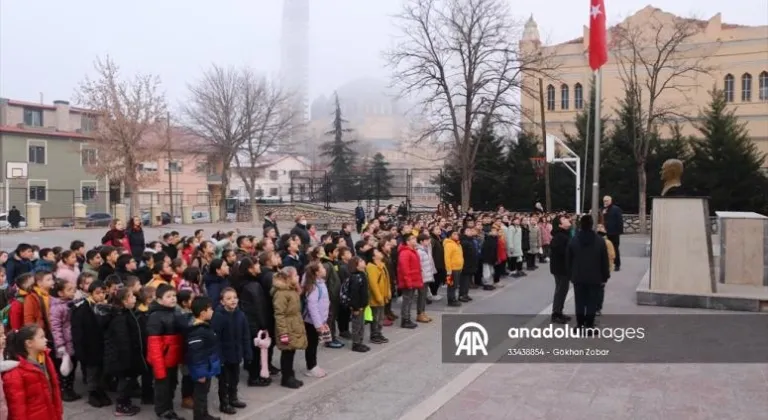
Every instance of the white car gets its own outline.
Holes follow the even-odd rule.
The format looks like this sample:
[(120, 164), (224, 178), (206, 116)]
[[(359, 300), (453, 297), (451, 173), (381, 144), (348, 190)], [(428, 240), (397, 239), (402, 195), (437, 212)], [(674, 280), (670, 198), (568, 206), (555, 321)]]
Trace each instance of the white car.
[(209, 212), (205, 211), (194, 211), (191, 213), (192, 223), (210, 223), (210, 216)]
[[(10, 228), (10, 224), (7, 220), (7, 213), (0, 213), (0, 229), (8, 229)], [(26, 220), (24, 216), (21, 216), (20, 219), (19, 227), (21, 228), (25, 228), (26, 226)]]

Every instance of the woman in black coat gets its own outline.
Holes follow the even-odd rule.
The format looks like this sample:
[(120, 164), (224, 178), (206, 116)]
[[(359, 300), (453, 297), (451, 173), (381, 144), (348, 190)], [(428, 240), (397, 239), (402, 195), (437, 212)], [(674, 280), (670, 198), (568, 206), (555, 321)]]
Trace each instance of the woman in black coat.
[(139, 261), (146, 247), (145, 239), (141, 221), (139, 217), (133, 217), (129, 225), (125, 231), (129, 242), (131, 254), (137, 261)]

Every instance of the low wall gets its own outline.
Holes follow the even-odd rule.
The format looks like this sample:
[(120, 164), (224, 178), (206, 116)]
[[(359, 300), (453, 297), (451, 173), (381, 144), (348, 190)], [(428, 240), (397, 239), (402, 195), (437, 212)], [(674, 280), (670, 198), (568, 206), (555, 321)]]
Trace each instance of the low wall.
[(265, 205), (259, 205), (259, 210), (260, 214), (264, 214), (270, 210), (276, 214), (278, 221), (293, 222), (296, 216), (300, 214), (304, 215), (310, 223), (315, 222), (325, 222), (329, 224), (332, 229), (337, 230), (344, 222), (354, 223), (355, 221), (353, 210), (333, 209), (327, 210), (317, 206), (302, 204), (269, 204)]
[[(640, 225), (641, 217), (637, 214), (623, 214), (624, 224), (624, 234), (633, 234), (640, 233)], [(716, 217), (710, 217), (711, 234), (718, 234), (718, 223)], [(651, 230), (651, 226), (650, 222), (651, 218), (650, 215), (646, 217), (646, 224), (648, 227), (649, 234)]]

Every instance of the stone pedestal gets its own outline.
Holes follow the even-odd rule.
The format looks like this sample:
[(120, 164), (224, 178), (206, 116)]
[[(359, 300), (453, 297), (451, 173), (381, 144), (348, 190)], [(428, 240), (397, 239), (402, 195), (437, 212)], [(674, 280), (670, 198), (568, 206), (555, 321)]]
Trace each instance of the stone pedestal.
[(210, 218), (211, 223), (215, 223), (219, 222), (221, 217), (220, 208), (218, 205), (215, 205), (211, 207), (211, 213)]
[(720, 242), (719, 282), (725, 284), (756, 286), (768, 286), (768, 217), (757, 213), (749, 212), (716, 212), (718, 219)]
[(127, 212), (127, 206), (124, 204), (115, 204), (115, 208), (113, 216), (113, 220), (120, 220), (126, 223), (127, 223), (127, 218), (126, 220)]
[(86, 217), (87, 210), (87, 206), (85, 204), (81, 203), (75, 203), (74, 206), (74, 218), (77, 219), (81, 219)]
[(162, 209), (159, 205), (153, 204), (152, 204), (150, 208), (150, 225), (153, 226), (157, 226), (162, 224), (161, 215), (162, 217)]
[(192, 218), (192, 209), (191, 207), (187, 205), (183, 205), (181, 208), (182, 218), (182, 224), (191, 224), (193, 223)]
[(36, 202), (27, 202), (26, 205), (26, 216), (27, 230), (32, 231), (38, 231), (42, 229), (41, 221), (40, 217), (41, 205)]
[(711, 231), (709, 220), (708, 198), (696, 197), (659, 197), (652, 200), (652, 228), (650, 276), (649, 280), (650, 290), (668, 292), (694, 294), (711, 293), (715, 292), (715, 283)]

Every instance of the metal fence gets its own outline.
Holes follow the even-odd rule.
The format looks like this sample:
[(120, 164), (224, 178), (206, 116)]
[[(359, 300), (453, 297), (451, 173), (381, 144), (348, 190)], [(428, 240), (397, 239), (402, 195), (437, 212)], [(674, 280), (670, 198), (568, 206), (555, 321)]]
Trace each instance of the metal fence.
[[(182, 207), (188, 206), (194, 214), (201, 212), (206, 213), (210, 216), (212, 212), (212, 207), (219, 204), (213, 202), (211, 194), (207, 193), (186, 194), (180, 193), (137, 192), (136, 194), (140, 214), (145, 213), (149, 213), (153, 207), (159, 208), (162, 213), (167, 213), (166, 218), (170, 217), (171, 221), (182, 217)], [(123, 203), (131, 205), (131, 194), (126, 194), (123, 199)]]
[(443, 188), (442, 184), (441, 169), (426, 169), (389, 169), (385, 172), (370, 171), (366, 173), (336, 176), (327, 171), (298, 171), (292, 174), (290, 192), (291, 202), (323, 203), (328, 208), (333, 203), (356, 202), (365, 202), (369, 206), (378, 208), (391, 203), (407, 202), (414, 206), (429, 206), (437, 203)]

